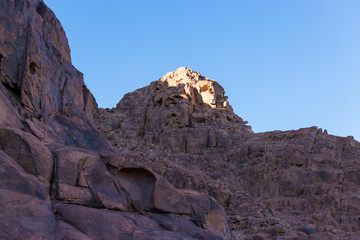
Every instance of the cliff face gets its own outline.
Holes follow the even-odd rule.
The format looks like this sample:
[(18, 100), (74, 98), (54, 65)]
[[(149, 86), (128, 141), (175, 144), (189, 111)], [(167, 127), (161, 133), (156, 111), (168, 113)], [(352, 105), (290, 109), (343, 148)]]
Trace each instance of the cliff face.
[(3, 111), (0, 120), (0, 125), (27, 129), (42, 141), (50, 143), (54, 142), (96, 150), (107, 146), (101, 135), (96, 131), (91, 123), (93, 119), (93, 114), (97, 107), (95, 100), (83, 82), (82, 74), (72, 66), (67, 39), (61, 25), (52, 12), (42, 1), (9, 1), (3, 0), (0, 7), (1, 15), (1, 30), (0, 38), (1, 46), (0, 50), (1, 104)]
[(97, 116), (97, 105), (92, 95), (84, 83), (81, 73), (72, 66), (66, 35), (52, 11), (41, 0), (0, 0), (0, 181), (0, 239), (180, 239), (232, 239), (223, 208), (211, 197), (194, 191), (176, 189), (164, 178), (149, 169), (130, 162), (109, 145), (102, 133), (97, 130), (94, 121)]
[[(83, 81), (82, 74), (72, 66), (66, 35), (52, 11), (40, 0), (0, 0), (0, 214), (0, 239), (220, 239), (357, 239), (360, 234), (360, 186), (360, 144), (351, 137), (344, 138), (329, 135), (316, 127), (283, 132), (253, 133), (247, 123), (235, 114), (227, 101), (223, 88), (216, 82), (186, 68), (181, 68), (142, 88), (126, 95), (114, 109), (98, 109), (95, 100)], [(228, 219), (234, 234), (229, 230)]]
[(223, 88), (215, 81), (209, 79), (187, 68), (179, 68), (147, 86), (128, 94), (112, 109), (100, 109), (97, 122), (109, 143), (118, 148), (126, 159), (146, 166), (167, 179), (177, 187), (196, 190), (210, 195), (225, 207), (235, 236), (240, 239), (328, 239), (357, 239), (360, 233), (359, 177), (360, 151), (360, 144), (351, 137), (344, 138), (329, 135), (316, 127), (300, 129), (296, 131), (253, 133), (243, 120), (235, 114), (226, 99)]

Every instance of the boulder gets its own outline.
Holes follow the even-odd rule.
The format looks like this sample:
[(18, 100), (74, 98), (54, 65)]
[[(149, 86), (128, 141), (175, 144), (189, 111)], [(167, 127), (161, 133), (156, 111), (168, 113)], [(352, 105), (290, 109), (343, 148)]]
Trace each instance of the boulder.
[(53, 166), (53, 162), (52, 155), (48, 148), (38, 139), (30, 133), (14, 128), (0, 128), (0, 149), (9, 155), (13, 159), (28, 173), (36, 176), (43, 186), (49, 191), (51, 178), (52, 178)]
[(30, 174), (26, 173), (22, 167), (17, 162), (4, 152), (0, 150), (0, 224), (0, 239), (55, 239), (56, 221), (55, 216), (51, 208), (51, 204), (47, 189), (44, 188), (37, 178)]

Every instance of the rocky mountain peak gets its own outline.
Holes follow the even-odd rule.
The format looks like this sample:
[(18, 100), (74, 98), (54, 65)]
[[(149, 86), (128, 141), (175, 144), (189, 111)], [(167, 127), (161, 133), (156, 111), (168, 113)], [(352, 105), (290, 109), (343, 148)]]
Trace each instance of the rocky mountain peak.
[(0, 221), (0, 239), (131, 239), (225, 240), (264, 239), (360, 239), (360, 144), (351, 137), (343, 138), (330, 135), (316, 127), (287, 131), (253, 133), (243, 120), (234, 113), (219, 83), (183, 66), (142, 88), (128, 94), (112, 109), (98, 109), (95, 99), (87, 88), (79, 71), (71, 64), (70, 53), (65, 33), (53, 12), (41, 0), (0, 0)]
[(215, 81), (203, 76), (198, 72), (192, 70), (191, 68), (181, 67), (174, 71), (175, 72), (170, 72), (163, 76), (157, 83), (155, 87), (155, 92), (165, 87), (170, 88), (175, 87), (178, 94), (187, 99), (193, 104), (196, 105), (206, 104), (212, 108), (225, 108), (229, 106), (228, 102), (226, 101), (227, 97), (223, 95), (226, 93), (223, 88)]
[[(145, 87), (125, 95), (115, 108), (110, 110), (99, 110), (100, 114), (99, 124), (101, 129), (107, 133), (114, 146), (123, 146), (130, 149), (142, 147), (138, 142), (143, 141), (171, 151), (190, 151), (198, 149), (215, 148), (220, 148), (233, 145), (239, 138), (252, 133), (251, 127), (247, 126), (245, 121), (235, 114), (225, 95), (225, 91), (218, 82), (212, 80), (189, 68), (183, 67), (166, 74), (158, 80)], [(133, 144), (129, 144), (124, 139), (128, 139)], [(114, 132), (122, 132), (121, 136)]]
[[(151, 117), (151, 127), (160, 122), (160, 128), (150, 130), (156, 133), (168, 127), (175, 128), (192, 127), (202, 125), (211, 125), (218, 124), (230, 126), (230, 122), (245, 124), (243, 120), (234, 113), (232, 108), (228, 102), (224, 90), (221, 85), (217, 82), (201, 75), (200, 73), (186, 67), (182, 67), (165, 75), (157, 81), (152, 82), (145, 93), (149, 97), (144, 99), (147, 103), (147, 109), (146, 114)], [(122, 105), (121, 101), (118, 105)]]
[(305, 128), (297, 130), (253, 133), (243, 120), (233, 112), (223, 89), (218, 82), (209, 79), (190, 69), (183, 67), (169, 73), (145, 87), (125, 95), (114, 109), (99, 109), (98, 126), (107, 138), (109, 143), (120, 150), (126, 159), (146, 166), (164, 177), (177, 187), (196, 190), (209, 194), (224, 206), (237, 239), (338, 239), (358, 239), (360, 230), (358, 220), (360, 215), (358, 189), (360, 180), (359, 176), (360, 144), (350, 137), (344, 138), (329, 135), (316, 127)]

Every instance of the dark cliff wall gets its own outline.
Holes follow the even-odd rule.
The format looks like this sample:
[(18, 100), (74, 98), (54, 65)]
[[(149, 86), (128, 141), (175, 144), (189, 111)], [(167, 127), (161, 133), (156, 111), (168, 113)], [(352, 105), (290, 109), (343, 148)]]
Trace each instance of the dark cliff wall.
[(97, 105), (92, 95), (84, 83), (82, 74), (71, 65), (70, 51), (65, 33), (60, 23), (50, 9), (41, 1), (10, 1), (2, 0), (0, 11), (0, 60), (0, 77), (1, 83), (0, 104), (3, 110), (0, 115), (0, 124), (7, 126), (12, 126), (26, 129), (42, 140), (48, 142), (54, 142), (91, 149), (97, 149), (106, 147), (106, 141), (101, 141), (102, 137), (93, 126), (93, 115), (96, 111)]

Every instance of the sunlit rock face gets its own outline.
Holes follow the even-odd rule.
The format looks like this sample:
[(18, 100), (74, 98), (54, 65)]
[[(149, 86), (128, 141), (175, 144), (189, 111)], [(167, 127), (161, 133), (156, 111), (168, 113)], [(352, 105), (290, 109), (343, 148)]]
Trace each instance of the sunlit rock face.
[[(232, 109), (226, 100), (227, 98), (223, 89), (216, 81), (211, 80), (188, 68), (183, 67), (178, 69), (174, 72), (168, 73), (159, 80), (151, 84), (149, 91), (151, 96), (151, 100), (153, 104), (153, 108), (150, 107), (149, 112), (157, 114), (160, 113), (163, 127), (189, 127), (194, 121), (195, 123), (201, 119), (193, 119), (193, 114), (199, 113), (205, 117), (203, 121), (207, 121), (205, 111), (211, 112), (210, 108), (218, 109), (229, 116), (234, 115)], [(238, 122), (242, 122), (241, 118), (237, 118)], [(159, 119), (154, 119), (152, 120), (156, 121)]]
[(205, 194), (194, 191), (177, 189), (164, 178), (148, 168), (131, 162), (109, 144), (94, 122), (97, 117), (97, 103), (84, 83), (82, 74), (71, 64), (70, 51), (65, 33), (59, 21), (42, 0), (0, 0), (0, 239), (64, 239), (71, 240), (108, 239), (183, 239), (233, 239), (224, 210), (214, 199)]
[[(199, 73), (185, 67), (180, 67), (176, 71), (168, 73), (155, 83), (155, 92), (153, 88), (152, 90), (156, 96), (157, 95), (156, 91), (164, 88), (164, 85), (167, 87), (170, 88), (175, 87), (179, 94), (185, 94), (189, 99), (192, 104), (196, 105), (200, 105), (204, 104), (208, 105), (213, 108), (225, 108), (228, 104), (224, 95), (225, 93), (222, 87), (215, 81), (207, 78), (203, 76)], [(165, 84), (163, 85), (161, 83)]]
[(119, 149), (126, 158), (135, 163), (141, 163), (164, 177), (177, 187), (195, 190), (209, 194), (225, 207), (235, 238), (244, 239), (357, 239), (360, 233), (359, 178), (357, 173), (360, 169), (360, 144), (351, 137), (344, 138), (330, 135), (316, 127), (305, 128), (297, 130), (260, 133), (253, 133), (243, 120), (234, 113), (220, 84), (203, 76), (199, 73), (184, 67), (166, 74), (158, 80), (145, 87), (128, 94), (112, 109), (99, 109), (98, 126), (104, 133), (110, 144)]
[[(233, 110), (227, 101), (224, 90), (216, 81), (208, 79), (199, 73), (187, 68), (183, 67), (173, 72), (168, 73), (157, 81), (153, 82), (148, 86), (125, 95), (114, 110), (118, 116), (117, 123), (119, 131), (127, 129), (120, 135), (121, 139), (128, 138), (136, 145), (135, 141), (144, 141), (150, 144), (156, 144), (174, 152), (178, 152), (220, 147), (231, 146), (237, 141), (237, 137), (252, 133), (251, 129), (241, 118), (234, 114)], [(114, 139), (113, 143), (122, 148), (121, 140)], [(129, 147), (127, 142), (125, 147)]]

